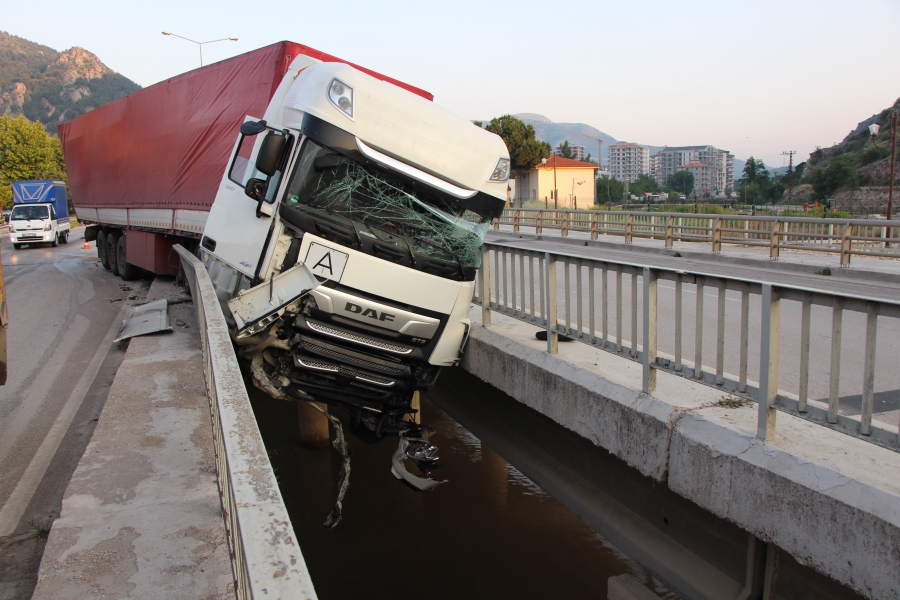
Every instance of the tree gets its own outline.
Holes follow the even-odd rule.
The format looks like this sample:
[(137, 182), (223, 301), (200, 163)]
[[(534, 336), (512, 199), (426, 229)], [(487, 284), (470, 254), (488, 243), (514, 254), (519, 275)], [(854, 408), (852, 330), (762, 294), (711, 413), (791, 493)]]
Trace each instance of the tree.
[(568, 158), (573, 158), (571, 148), (567, 140), (563, 140), (565, 141), (560, 145), (560, 149), (559, 154), (561, 157)]
[(11, 118), (7, 115), (0, 115), (0, 202), (5, 210), (12, 206), (12, 196), (11, 185), (14, 181), (44, 178), (66, 181), (64, 164), (60, 140), (56, 137), (48, 135), (40, 122), (30, 122), (24, 117)]
[(551, 148), (549, 143), (537, 140), (535, 131), (532, 125), (527, 124), (511, 115), (504, 115), (490, 121), (485, 128), (489, 131), (498, 135), (503, 139), (509, 151), (513, 170), (520, 171), (525, 171), (540, 163), (541, 159), (549, 157), (551, 153)]
[(641, 174), (638, 178), (629, 185), (629, 189), (630, 193), (639, 196), (644, 193), (651, 192), (660, 190), (656, 178), (648, 174)]
[(596, 180), (596, 202), (599, 204), (610, 204), (614, 202), (621, 202), (624, 192), (624, 183), (612, 177), (604, 175)]
[(844, 155), (832, 159), (826, 168), (817, 170), (812, 177), (814, 196), (815, 200), (823, 200), (831, 195), (841, 187), (857, 185), (857, 180), (855, 171), (858, 159), (850, 155)]
[(672, 190), (686, 196), (691, 193), (694, 187), (694, 176), (692, 172), (686, 169), (684, 169), (675, 172), (675, 173), (668, 176), (666, 184)]

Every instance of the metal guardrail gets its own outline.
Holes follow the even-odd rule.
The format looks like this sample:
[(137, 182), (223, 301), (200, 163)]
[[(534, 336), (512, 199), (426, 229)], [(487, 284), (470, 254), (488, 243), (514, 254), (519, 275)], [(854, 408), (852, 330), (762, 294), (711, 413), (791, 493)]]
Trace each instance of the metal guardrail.
[(210, 278), (202, 262), (180, 245), (176, 245), (197, 312), (201, 331), (206, 382), (212, 417), (219, 490), (224, 514), (237, 595), (238, 599), (316, 599), (316, 594), (256, 423), (223, 314)]
[(599, 235), (623, 236), (628, 244), (635, 238), (664, 240), (666, 248), (672, 248), (674, 241), (709, 243), (713, 253), (720, 253), (724, 245), (768, 247), (770, 259), (777, 260), (782, 249), (804, 250), (840, 254), (840, 266), (849, 266), (852, 255), (900, 258), (900, 220), (880, 221), (860, 219), (818, 219), (799, 217), (789, 217), (621, 211), (513, 209), (507, 208), (499, 219), (494, 220), (495, 231), (501, 225), (511, 225), (516, 233), (523, 227), (532, 227), (539, 236), (544, 229), (559, 230), (564, 238), (571, 232), (589, 233), (591, 239), (596, 240)]
[[(557, 353), (560, 334), (643, 364), (643, 392), (652, 394), (656, 389), (658, 371), (681, 375), (759, 403), (758, 438), (769, 440), (775, 436), (776, 408), (895, 450), (900, 449), (900, 430), (873, 421), (877, 321), (879, 316), (900, 318), (900, 300), (858, 297), (839, 293), (689, 271), (644, 266), (640, 264), (582, 258), (562, 253), (537, 252), (512, 246), (486, 243), (483, 248), (483, 263), (478, 276), (478, 294), (473, 302), (482, 306), (484, 326), (490, 327), (492, 310), (547, 329), (548, 352)], [(859, 416), (839, 414), (842, 322), (845, 311), (866, 313), (863, 389)], [(811, 306), (816, 305), (832, 308), (832, 330), (828, 404), (809, 399)], [(799, 395), (778, 390), (782, 300), (794, 300), (802, 305), (801, 321)], [(725, 346), (732, 341), (725, 333), (726, 290), (734, 290), (741, 294), (739, 357), (739, 374), (725, 373)], [(674, 346), (665, 358), (660, 355), (658, 345), (658, 281), (674, 281)], [(760, 296), (761, 314), (760, 382), (748, 381), (750, 295)], [(703, 363), (704, 288), (717, 289), (715, 365)], [(683, 325), (683, 286), (696, 285), (694, 361), (689, 362), (682, 357)], [(627, 275), (630, 286), (630, 347), (623, 344), (623, 280)], [(559, 265), (562, 271), (564, 323), (559, 323), (557, 291)], [(642, 347), (638, 346), (638, 314), (642, 315)], [(615, 303), (613, 328), (610, 327), (610, 299)], [(609, 276), (615, 277), (615, 292), (610, 293)], [(638, 307), (639, 288), (643, 291), (640, 311)], [(599, 275), (599, 297), (595, 285)]]

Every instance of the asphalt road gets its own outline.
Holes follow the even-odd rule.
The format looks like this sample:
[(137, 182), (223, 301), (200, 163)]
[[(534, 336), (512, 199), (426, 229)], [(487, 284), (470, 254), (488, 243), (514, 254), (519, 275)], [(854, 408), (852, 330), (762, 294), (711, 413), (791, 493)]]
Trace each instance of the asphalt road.
[[(754, 279), (843, 292), (861, 296), (891, 298), (900, 298), (900, 284), (882, 281), (832, 277), (795, 271), (763, 261), (759, 266), (724, 262), (711, 255), (709, 260), (630, 251), (626, 248), (602, 248), (570, 244), (548, 236), (541, 240), (531, 240), (502, 232), (489, 235), (487, 240), (530, 249), (566, 253), (571, 255)], [(896, 358), (900, 353), (900, 320), (881, 316), (878, 322), (875, 380), (875, 417), (896, 427), (900, 411), (900, 372), (896, 367)], [(842, 413), (860, 414), (866, 322), (865, 314), (845, 311), (843, 324), (840, 395)], [(831, 308), (814, 306), (811, 313), (810, 360), (810, 398), (827, 401), (829, 389), (831, 334)], [(792, 393), (799, 392), (801, 307), (798, 302), (782, 301), (782, 333), (779, 388)], [(658, 345), (660, 353), (674, 355), (674, 282), (660, 281), (658, 296)], [(725, 371), (734, 374), (739, 373), (740, 293), (727, 292), (726, 299)], [(704, 291), (703, 362), (709, 370), (715, 371), (717, 290), (706, 287)], [(682, 355), (685, 360), (694, 362), (696, 287), (685, 283), (683, 287), (683, 332)], [(751, 294), (748, 375), (750, 380), (759, 380), (760, 316), (759, 297)], [(627, 346), (631, 336), (631, 279), (626, 273), (623, 277), (623, 335)], [(615, 332), (615, 274), (609, 273), (609, 317), (611, 333)], [(564, 321), (564, 283), (562, 267), (558, 267), (558, 320)], [(575, 327), (575, 266), (570, 271), (571, 327)], [(639, 346), (642, 333), (641, 308), (642, 283), (638, 281), (638, 334)], [(595, 276), (595, 296), (600, 297), (600, 273)], [(583, 326), (587, 329), (587, 303), (585, 297)], [(600, 331), (600, 307), (595, 312), (596, 326)], [(586, 270), (582, 275), (585, 287), (588, 281)]]
[(150, 282), (124, 282), (99, 266), (93, 242), (89, 250), (83, 248), (82, 229), (75, 229), (68, 244), (55, 248), (31, 245), (15, 251), (4, 234), (0, 248), (7, 293), (10, 324), (7, 336), (9, 364), (7, 385), (0, 387), (0, 572), (0, 599), (30, 597), (45, 540), (38, 535), (58, 516), (64, 490), (89, 440), (124, 352), (112, 343), (129, 297), (142, 298)]

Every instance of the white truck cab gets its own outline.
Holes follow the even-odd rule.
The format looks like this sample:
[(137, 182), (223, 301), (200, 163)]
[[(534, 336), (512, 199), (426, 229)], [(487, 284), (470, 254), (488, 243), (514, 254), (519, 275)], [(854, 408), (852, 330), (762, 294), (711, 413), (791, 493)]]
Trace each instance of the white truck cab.
[(352, 427), (378, 435), (404, 432), (413, 392), (431, 388), (441, 367), (457, 364), (470, 328), (468, 314), (485, 234), (492, 219), (500, 215), (505, 204), (510, 160), (502, 139), (412, 93), (341, 63), (324, 63), (299, 55), (289, 68), (264, 115), (247, 117), (212, 207), (198, 253), (207, 266), (242, 354), (250, 358), (255, 384), (275, 397), (315, 400), (340, 407), (350, 414)]
[(14, 206), (9, 217), (9, 235), (15, 249), (19, 249), (26, 244), (49, 243), (54, 247), (61, 243), (67, 243), (70, 229), (70, 224), (65, 183), (60, 181), (31, 180), (33, 181), (17, 181), (12, 184)]

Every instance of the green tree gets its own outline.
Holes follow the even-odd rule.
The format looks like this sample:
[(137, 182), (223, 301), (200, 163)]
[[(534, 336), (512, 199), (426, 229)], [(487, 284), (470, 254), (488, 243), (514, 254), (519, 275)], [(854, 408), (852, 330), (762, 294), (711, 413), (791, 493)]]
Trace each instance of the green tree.
[(624, 194), (624, 183), (612, 177), (604, 175), (596, 180), (596, 202), (599, 204), (608, 204), (621, 202)]
[(694, 176), (692, 172), (686, 169), (682, 169), (668, 176), (666, 184), (669, 189), (684, 195), (686, 196), (691, 193), (694, 187)]
[(830, 196), (841, 187), (858, 185), (855, 170), (859, 160), (851, 155), (843, 155), (832, 159), (826, 168), (817, 170), (813, 175), (812, 179), (814, 198), (818, 200), (822, 200)]
[(56, 137), (48, 135), (40, 122), (30, 122), (24, 117), (11, 118), (7, 115), (0, 115), (0, 202), (5, 210), (12, 206), (12, 194), (11, 185), (13, 181), (36, 179), (47, 179), (66, 180), (64, 164), (60, 140)]
[(571, 148), (567, 140), (563, 140), (565, 141), (560, 145), (560, 149), (559, 156), (566, 158), (573, 158)]
[(646, 192), (652, 192), (660, 190), (656, 178), (648, 174), (641, 174), (636, 180), (630, 183), (629, 188), (630, 193), (639, 197)]
[(503, 139), (509, 151), (513, 170), (520, 171), (526, 171), (540, 163), (541, 159), (549, 157), (551, 153), (551, 148), (549, 143), (537, 140), (535, 131), (532, 125), (527, 124), (511, 115), (504, 115), (490, 121), (485, 128), (489, 131), (498, 135)]

